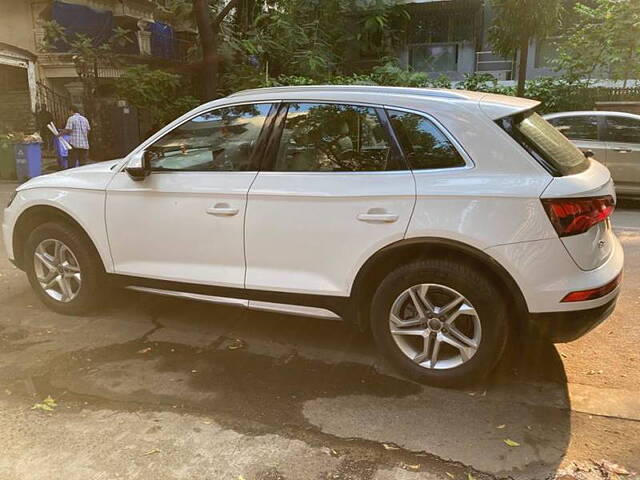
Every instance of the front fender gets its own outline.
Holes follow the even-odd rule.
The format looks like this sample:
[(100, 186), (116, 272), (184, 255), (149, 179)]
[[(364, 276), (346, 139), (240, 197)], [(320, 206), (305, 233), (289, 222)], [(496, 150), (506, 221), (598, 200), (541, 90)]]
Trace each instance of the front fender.
[(19, 190), (10, 208), (6, 208), (3, 226), (3, 235), (9, 258), (15, 260), (16, 244), (16, 226), (32, 212), (41, 207), (47, 207), (55, 209), (72, 219), (82, 228), (97, 250), (107, 272), (113, 272), (113, 265), (109, 248), (104, 214), (106, 193), (104, 190), (84, 189), (38, 188)]

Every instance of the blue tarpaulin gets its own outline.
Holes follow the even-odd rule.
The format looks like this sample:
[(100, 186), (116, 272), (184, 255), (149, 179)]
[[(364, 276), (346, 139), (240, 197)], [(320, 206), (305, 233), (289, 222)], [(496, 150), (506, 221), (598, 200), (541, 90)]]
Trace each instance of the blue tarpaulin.
[(150, 27), (151, 35), (151, 52), (153, 56), (164, 58), (175, 58), (175, 41), (173, 29), (167, 24), (160, 22), (153, 22)]
[[(70, 4), (55, 0), (53, 3), (52, 19), (66, 29), (67, 35), (82, 34), (92, 39), (94, 46), (99, 46), (111, 37), (114, 26), (114, 20), (112, 11), (96, 10), (86, 6)], [(64, 51), (68, 49), (64, 42), (55, 45), (55, 50), (60, 51)]]

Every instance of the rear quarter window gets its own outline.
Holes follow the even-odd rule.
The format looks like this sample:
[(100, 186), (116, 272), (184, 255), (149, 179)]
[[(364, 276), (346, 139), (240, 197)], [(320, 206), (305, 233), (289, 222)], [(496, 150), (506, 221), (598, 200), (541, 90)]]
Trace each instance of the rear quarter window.
[(413, 170), (423, 170), (463, 167), (467, 164), (464, 159), (450, 140), (436, 125), (424, 116), (412, 113), (394, 110), (387, 110), (393, 129), (410, 165)]
[(502, 128), (517, 142), (526, 150), (544, 167), (553, 175), (560, 176), (575, 174), (588, 169), (589, 161), (579, 149), (564, 136), (561, 132), (535, 112), (529, 111), (497, 120), (498, 125)]

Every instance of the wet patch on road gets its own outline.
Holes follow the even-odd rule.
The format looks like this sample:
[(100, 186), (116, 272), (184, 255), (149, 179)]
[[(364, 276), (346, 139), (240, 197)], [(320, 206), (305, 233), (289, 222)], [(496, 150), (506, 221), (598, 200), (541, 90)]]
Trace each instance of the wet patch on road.
[[(305, 418), (303, 408), (308, 401), (318, 398), (335, 398), (347, 395), (368, 395), (381, 398), (398, 399), (418, 394), (423, 387), (414, 383), (378, 373), (371, 366), (353, 363), (330, 364), (293, 355), (277, 358), (253, 353), (244, 347), (233, 349), (235, 339), (220, 337), (206, 349), (165, 342), (147, 342), (143, 339), (96, 349), (79, 351), (59, 357), (51, 363), (47, 374), (32, 378), (40, 395), (51, 395), (78, 409), (108, 409), (133, 412), (145, 410), (208, 415), (225, 428), (250, 436), (273, 434), (302, 441), (313, 447), (322, 448), (329, 455), (339, 460), (338, 469), (326, 473), (326, 479), (371, 479), (380, 468), (408, 467), (411, 471), (450, 472), (461, 478), (471, 471), (475, 478), (490, 478), (479, 471), (455, 461), (444, 461), (430, 454), (358, 438), (340, 437), (324, 433)], [(264, 479), (279, 478), (273, 471), (264, 473)]]

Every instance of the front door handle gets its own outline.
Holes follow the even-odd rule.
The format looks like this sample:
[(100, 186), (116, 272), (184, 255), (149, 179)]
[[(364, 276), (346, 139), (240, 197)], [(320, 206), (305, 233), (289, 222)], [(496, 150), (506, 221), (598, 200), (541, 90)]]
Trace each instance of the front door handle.
[(371, 223), (392, 223), (397, 221), (399, 217), (397, 214), (389, 213), (383, 210), (377, 209), (371, 209), (366, 213), (358, 214), (357, 219), (360, 221)]
[(624, 154), (628, 153), (632, 153), (632, 151), (634, 150), (625, 148), (617, 147), (618, 148), (614, 148), (613, 150), (619, 153), (624, 153)]
[(209, 208), (206, 211), (207, 214), (218, 216), (234, 216), (238, 214), (239, 210), (236, 208), (230, 207), (230, 205), (226, 203), (219, 203)]

